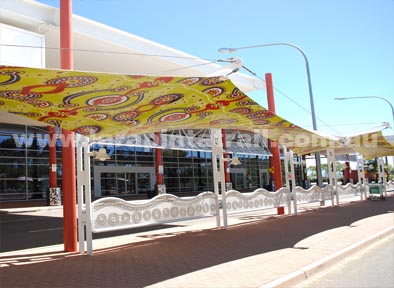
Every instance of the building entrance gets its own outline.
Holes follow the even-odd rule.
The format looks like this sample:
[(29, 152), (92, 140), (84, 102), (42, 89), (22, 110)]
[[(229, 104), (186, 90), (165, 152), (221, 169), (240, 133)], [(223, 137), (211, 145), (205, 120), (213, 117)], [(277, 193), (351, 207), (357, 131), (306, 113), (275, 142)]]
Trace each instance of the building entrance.
[(146, 194), (150, 191), (154, 190), (155, 176), (153, 167), (133, 167), (95, 166), (94, 169), (94, 191), (96, 197), (111, 196), (120, 196), (131, 195)]
[(230, 169), (232, 184), (232, 188), (235, 190), (241, 190), (247, 188), (246, 181), (246, 169), (244, 168), (232, 168)]
[(269, 190), (271, 190), (270, 179), (270, 177), (268, 169), (260, 169), (260, 182), (263, 188)]

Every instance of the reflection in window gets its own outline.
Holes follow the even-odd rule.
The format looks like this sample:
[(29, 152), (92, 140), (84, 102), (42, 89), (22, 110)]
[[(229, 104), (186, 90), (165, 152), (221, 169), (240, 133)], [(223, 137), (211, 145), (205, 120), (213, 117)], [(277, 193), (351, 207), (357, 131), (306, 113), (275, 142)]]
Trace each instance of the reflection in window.
[(19, 125), (0, 124), (0, 201), (28, 200), (29, 199), (42, 199), (46, 198), (49, 187), (49, 162), (48, 157), (49, 139), (46, 131), (46, 127), (31, 127)]

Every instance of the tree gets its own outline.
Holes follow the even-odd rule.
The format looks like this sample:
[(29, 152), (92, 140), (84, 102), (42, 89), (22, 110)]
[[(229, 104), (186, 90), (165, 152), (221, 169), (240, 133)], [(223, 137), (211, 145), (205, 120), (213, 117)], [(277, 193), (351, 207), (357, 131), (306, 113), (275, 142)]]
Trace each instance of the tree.
[(307, 176), (309, 179), (314, 178), (316, 178), (316, 166), (309, 166), (308, 168), (307, 166), (306, 173), (307, 171)]

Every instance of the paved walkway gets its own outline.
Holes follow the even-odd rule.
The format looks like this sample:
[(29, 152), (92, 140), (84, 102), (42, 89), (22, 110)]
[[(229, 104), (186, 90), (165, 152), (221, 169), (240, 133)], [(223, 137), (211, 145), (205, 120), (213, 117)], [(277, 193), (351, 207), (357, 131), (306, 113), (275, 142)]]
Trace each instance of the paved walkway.
[(293, 287), (302, 280), (311, 275), (378, 240), (394, 234), (394, 196), (389, 196), (386, 201), (373, 201), (367, 200), (348, 203), (338, 206), (306, 209), (296, 216), (270, 214), (266, 211), (230, 216), (228, 229), (217, 229), (214, 218), (178, 222), (171, 228), (140, 233), (119, 237), (94, 240), (95, 253), (91, 257), (74, 253), (64, 253), (59, 245), (34, 249), (9, 252), (0, 254), (0, 287), (171, 287)]

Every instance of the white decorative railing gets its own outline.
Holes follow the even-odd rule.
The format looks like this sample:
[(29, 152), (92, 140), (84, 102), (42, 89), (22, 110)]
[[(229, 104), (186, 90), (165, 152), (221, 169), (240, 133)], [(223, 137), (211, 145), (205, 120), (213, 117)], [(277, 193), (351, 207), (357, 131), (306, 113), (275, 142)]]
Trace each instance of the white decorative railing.
[(234, 190), (230, 190), (226, 192), (226, 205), (228, 214), (249, 211), (254, 210), (275, 208), (281, 206), (287, 205), (289, 208), (290, 204), (290, 193), (288, 188), (281, 188), (275, 192), (270, 192), (262, 188), (259, 188), (252, 192), (248, 193), (242, 193), (238, 191)]
[(109, 197), (100, 199), (92, 203), (92, 232), (96, 233), (116, 230), (148, 225), (182, 220), (187, 219), (210, 216), (216, 215), (218, 206), (218, 199), (216, 194), (211, 192), (204, 192), (194, 197), (180, 197), (170, 194), (161, 194), (149, 200), (142, 200), (129, 202), (119, 198)]
[(296, 214), (297, 212), (297, 205), (302, 204), (304, 204), (316, 202), (320, 202), (322, 205), (322, 201), (329, 200), (331, 200), (333, 206), (334, 204), (334, 195), (333, 190), (334, 192), (333, 186), (330, 184), (322, 188), (318, 186), (313, 186), (306, 190), (303, 187), (297, 186), (294, 189), (294, 196), (293, 200), (295, 211)]
[(313, 186), (306, 190), (303, 187), (297, 186), (294, 189), (294, 194), (295, 198), (292, 200), (295, 200), (297, 204), (302, 204), (320, 201), (322, 196), (322, 190), (323, 189), (318, 186)]
[(330, 200), (332, 201), (332, 205), (334, 205), (334, 187), (330, 184), (324, 187), (321, 192), (321, 201), (326, 200)]
[(348, 197), (360, 195), (362, 192), (362, 187), (361, 183), (353, 184), (349, 183), (345, 185), (338, 185), (337, 187), (337, 191), (339, 198), (344, 197)]

